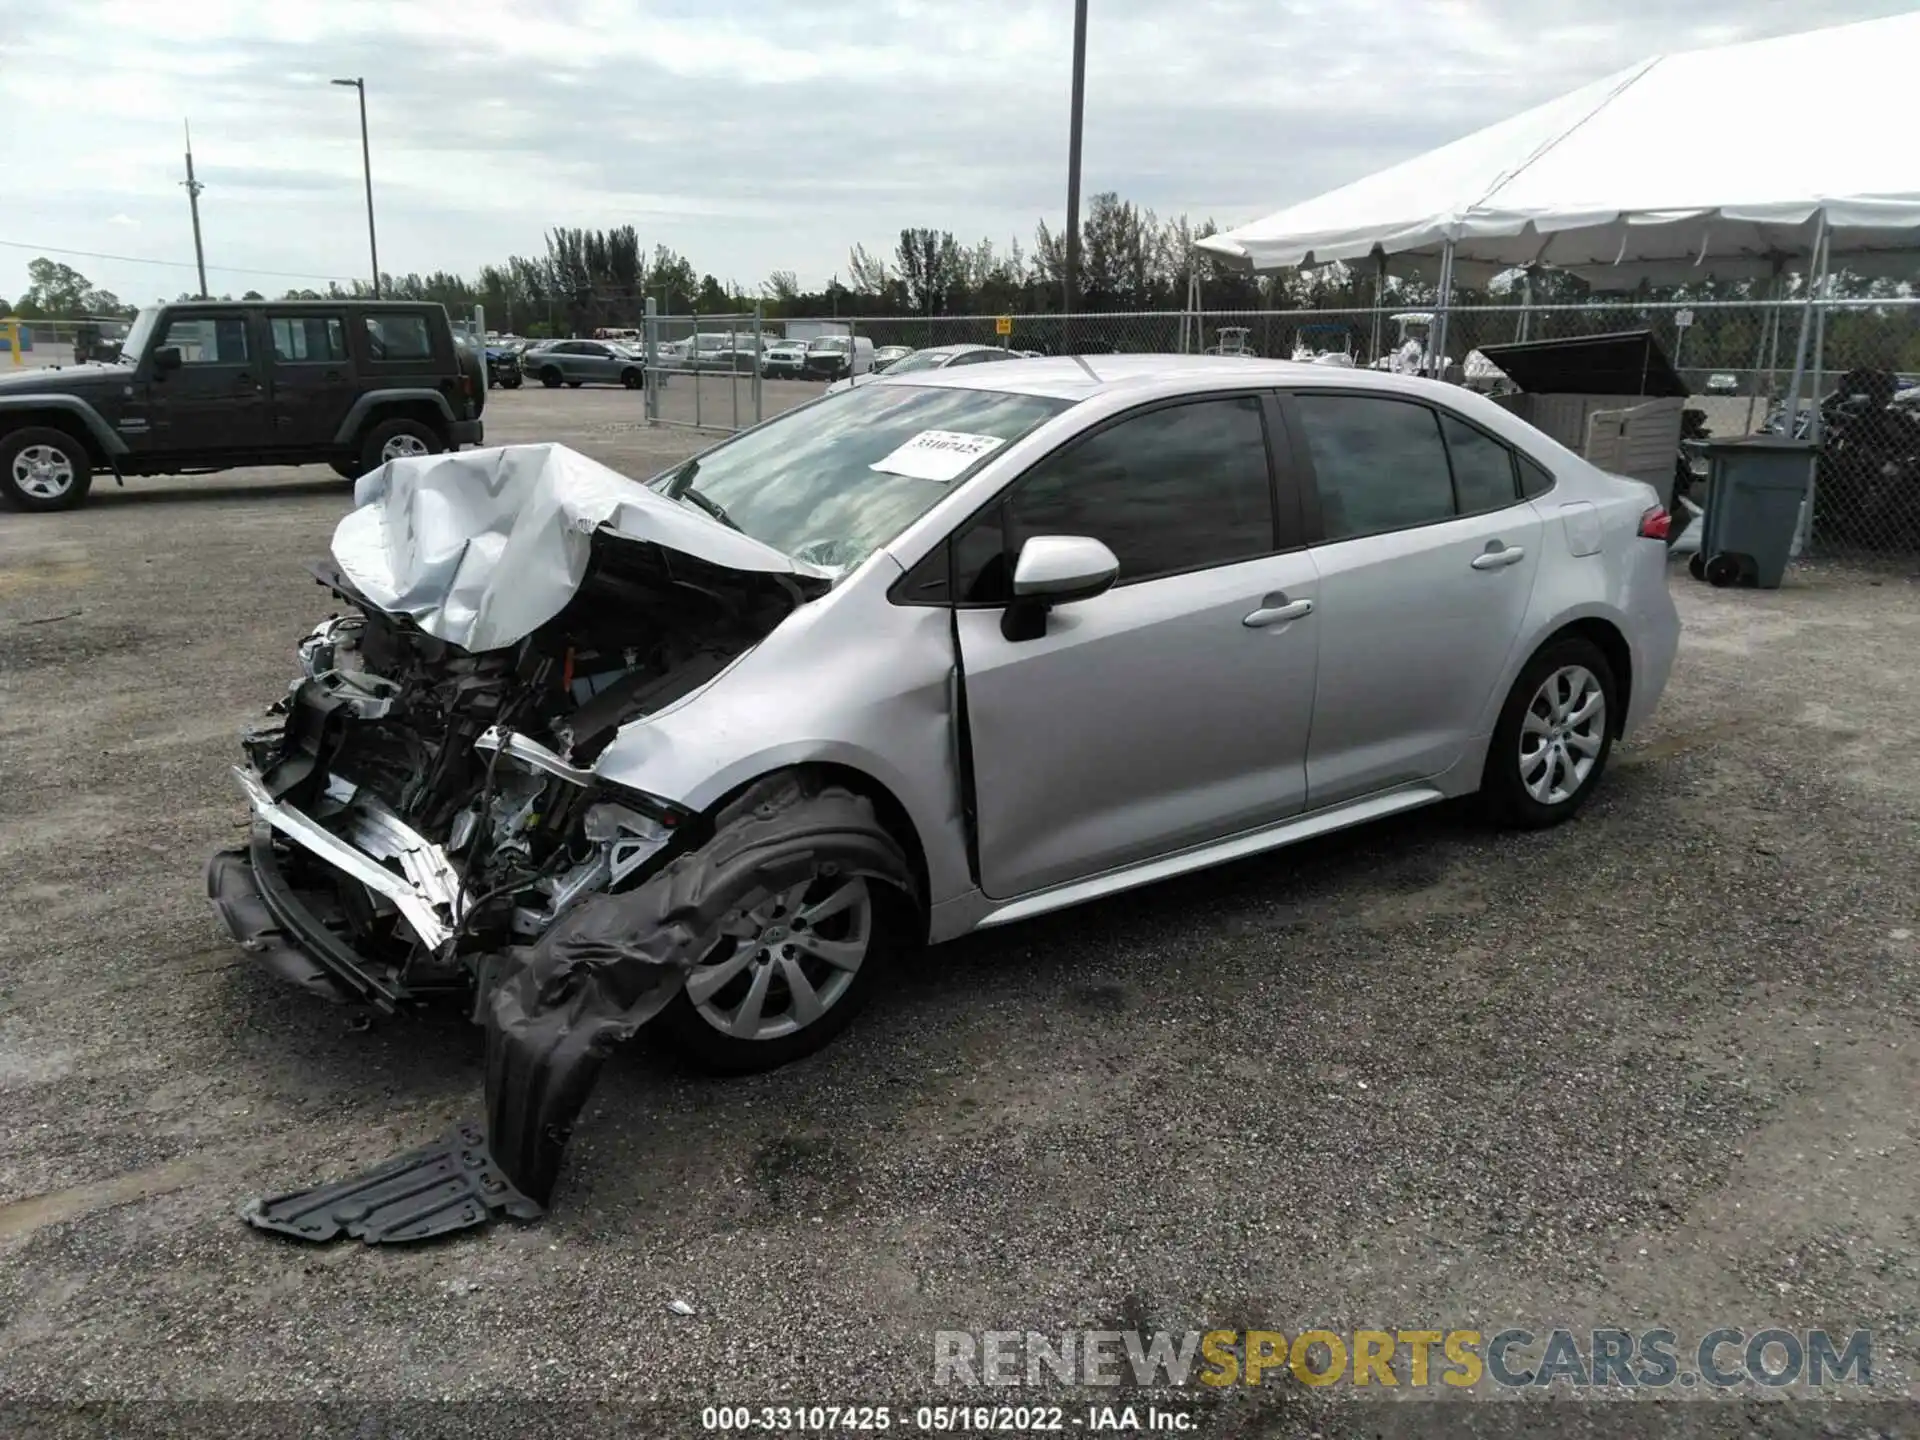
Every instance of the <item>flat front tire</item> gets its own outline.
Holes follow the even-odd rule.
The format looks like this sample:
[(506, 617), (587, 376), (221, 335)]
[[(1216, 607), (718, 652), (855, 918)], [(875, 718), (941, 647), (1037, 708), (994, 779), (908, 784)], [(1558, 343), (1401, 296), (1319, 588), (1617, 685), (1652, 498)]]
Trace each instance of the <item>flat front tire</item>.
[(1571, 818), (1586, 802), (1604, 772), (1619, 719), (1617, 681), (1603, 652), (1590, 640), (1576, 635), (1554, 640), (1536, 653), (1517, 677), (1496, 725), (1482, 776), (1482, 798), (1491, 819), (1515, 828), (1544, 828)]

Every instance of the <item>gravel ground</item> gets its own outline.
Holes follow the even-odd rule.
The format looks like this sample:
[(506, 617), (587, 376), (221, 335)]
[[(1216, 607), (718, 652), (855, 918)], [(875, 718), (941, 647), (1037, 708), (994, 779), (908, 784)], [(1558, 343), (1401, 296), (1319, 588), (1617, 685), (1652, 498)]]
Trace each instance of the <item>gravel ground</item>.
[[(578, 1131), (551, 1217), (419, 1249), (296, 1248), (240, 1224), (239, 1202), (370, 1164), (478, 1110), (478, 1032), (452, 1016), (361, 1029), (257, 972), (220, 934), (202, 893), (205, 855), (240, 832), (235, 732), (285, 685), (294, 638), (328, 607), (298, 563), (323, 552), (347, 487), (311, 469), (133, 483), (73, 515), (0, 517), (0, 1399), (655, 1401), (628, 1417), (663, 1434), (696, 1431), (702, 1400), (915, 1404), (1036, 1396), (932, 1387), (935, 1330), (1630, 1326), (1873, 1329), (1879, 1393), (1906, 1393), (1920, 1318), (1920, 1168), (1913, 1102), (1920, 1079), (1920, 877), (1916, 873), (1920, 593), (1911, 577), (1799, 567), (1781, 592), (1716, 592), (1673, 574), (1686, 637), (1664, 705), (1578, 822), (1541, 835), (1490, 835), (1455, 810), (1430, 812), (939, 949), (911, 963), (842, 1040), (804, 1064), (751, 1080), (704, 1080), (639, 1046), (610, 1066)], [(1291, 1389), (1227, 1397), (1204, 1418), (1218, 1432), (1513, 1433), (1538, 1407), (1346, 1405)], [(591, 390), (495, 396), (491, 438), (557, 438), (639, 475), (694, 451), (700, 437), (635, 427), (635, 397)], [(1701, 1434), (1784, 1432), (1781, 1407), (1683, 1406)], [(520, 1428), (504, 1411), (463, 1410), (463, 1434)], [(1559, 1404), (1555, 1426), (1604, 1422)]]

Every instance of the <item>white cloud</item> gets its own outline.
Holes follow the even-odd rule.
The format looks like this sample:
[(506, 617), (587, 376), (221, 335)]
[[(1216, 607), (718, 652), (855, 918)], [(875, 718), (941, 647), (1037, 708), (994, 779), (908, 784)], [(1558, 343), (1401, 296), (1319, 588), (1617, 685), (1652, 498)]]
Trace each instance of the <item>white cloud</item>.
[[(818, 284), (856, 242), (887, 250), (901, 226), (927, 224), (1004, 242), (1063, 210), (1071, 6), (1008, 0), (465, 0), (457, 7), (389, 0), (177, 0), (0, 0), (0, 172), (15, 203), (0, 223), (0, 239), (168, 260), (168, 267), (76, 260), (95, 281), (132, 298), (177, 293), (191, 276), (192, 236), (182, 189), (181, 121), (191, 120), (210, 278), (218, 290), (271, 289), (274, 281), (221, 267), (341, 280), (365, 272), (359, 121), (353, 93), (327, 85), (334, 76), (365, 76), (381, 256), (390, 271), (461, 269), (540, 248), (546, 226), (631, 224), (724, 279), (750, 285), (777, 267)], [(1113, 189), (1158, 211), (1238, 221), (1357, 177), (1656, 52), (1904, 10), (1902, 0), (1827, 0), (1813, 16), (1801, 0), (1701, 0), (1679, 12), (1663, 0), (1187, 0), (1099, 0), (1090, 25), (1084, 188)], [(84, 106), (52, 103), (44, 76), (87, 74)], [(19, 293), (30, 252), (0, 247), (0, 293)]]

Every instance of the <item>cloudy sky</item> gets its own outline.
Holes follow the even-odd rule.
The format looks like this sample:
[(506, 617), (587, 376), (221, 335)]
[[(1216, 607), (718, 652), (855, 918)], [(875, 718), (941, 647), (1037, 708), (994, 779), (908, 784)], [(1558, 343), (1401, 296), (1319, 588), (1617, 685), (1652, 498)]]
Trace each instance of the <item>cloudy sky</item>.
[[(62, 0), (0, 0), (0, 293), (18, 296), (35, 253), (76, 252), (59, 257), (130, 301), (191, 289), (192, 241), (182, 179), (181, 122), (191, 120), (211, 288), (238, 294), (367, 273), (355, 95), (329, 78), (366, 77), (382, 269), (468, 271), (513, 252), (538, 253), (548, 224), (631, 225), (723, 279), (751, 288), (776, 268), (816, 286), (844, 267), (850, 242), (889, 251), (900, 227), (924, 224), (1003, 244), (1063, 215), (1072, 0)], [(1912, 9), (1889, 0), (1457, 0), (1091, 0), (1083, 190), (1113, 189), (1160, 212), (1239, 223), (1421, 151), (1649, 55)], [(1753, 115), (1729, 114), (1729, 132), (1745, 134)]]

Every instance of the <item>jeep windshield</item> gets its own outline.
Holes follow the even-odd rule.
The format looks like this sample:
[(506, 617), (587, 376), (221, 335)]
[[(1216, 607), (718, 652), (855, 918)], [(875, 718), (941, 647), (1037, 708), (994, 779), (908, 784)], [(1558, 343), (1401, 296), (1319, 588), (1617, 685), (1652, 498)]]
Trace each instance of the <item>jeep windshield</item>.
[(118, 360), (130, 364), (138, 361), (144, 352), (160, 314), (160, 307), (148, 307), (140, 310), (132, 323), (131, 329), (121, 344)]
[(1070, 407), (1071, 400), (945, 387), (877, 386), (834, 396), (790, 412), (656, 478), (649, 484), (804, 563), (843, 573), (862, 562), (1008, 445)]

